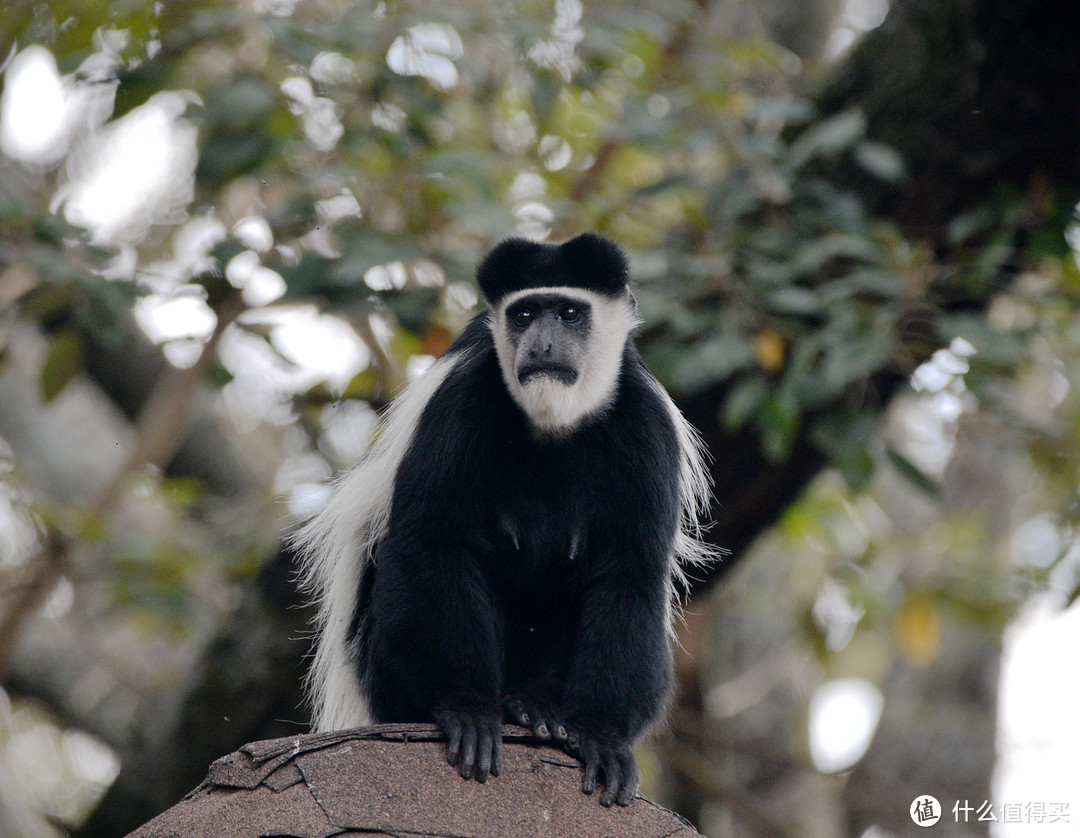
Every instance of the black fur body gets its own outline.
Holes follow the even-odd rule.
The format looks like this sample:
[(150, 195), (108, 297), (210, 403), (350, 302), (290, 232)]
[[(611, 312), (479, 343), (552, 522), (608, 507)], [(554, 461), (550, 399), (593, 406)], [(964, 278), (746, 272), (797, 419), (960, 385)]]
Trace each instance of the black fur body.
[(368, 686), (372, 714), (380, 721), (430, 721), (439, 709), (494, 713), (517, 698), (540, 713), (612, 743), (634, 741), (660, 713), (670, 685), (670, 655), (667, 638), (669, 557), (679, 518), (679, 500), (671, 474), (679, 456), (675, 432), (635, 349), (628, 343), (617, 395), (609, 410), (565, 439), (537, 441), (529, 422), (503, 386), (489, 329), (480, 315), (450, 352), (473, 344), (469, 358), (450, 373), (421, 416), (414, 443), (398, 470), (388, 534), (365, 571), (360, 598), (361, 678)]
[(477, 273), (491, 309), (475, 317), (442, 359), (399, 397), (369, 455), (341, 480), (331, 503), (298, 536), (308, 558), (308, 583), (320, 598), (320, 640), (312, 676), (320, 729), (337, 729), (371, 719), (381, 722), (437, 722), (448, 735), (448, 761), (481, 781), (501, 770), (501, 722), (520, 723), (582, 757), (585, 792), (604, 782), (601, 804), (628, 803), (639, 785), (633, 745), (661, 717), (673, 678), (669, 641), (674, 583), (682, 563), (706, 560), (712, 551), (699, 540), (698, 517), (708, 507), (709, 483), (698, 438), (644, 364), (631, 338), (636, 310), (622, 253), (608, 240), (586, 234), (558, 246), (511, 240), (494, 249)]

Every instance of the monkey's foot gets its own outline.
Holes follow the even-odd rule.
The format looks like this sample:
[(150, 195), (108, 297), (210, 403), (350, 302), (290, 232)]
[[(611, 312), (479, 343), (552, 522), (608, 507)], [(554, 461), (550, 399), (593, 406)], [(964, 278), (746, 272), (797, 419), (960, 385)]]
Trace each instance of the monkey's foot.
[(444, 710), (434, 712), (435, 721), (447, 736), (448, 743), (447, 758), (450, 765), (457, 766), (463, 778), (475, 777), (480, 783), (485, 782), (489, 775), (498, 776), (502, 768), (501, 714), (494, 712), (468, 712)]
[(640, 784), (639, 770), (629, 744), (625, 743), (609, 744), (571, 731), (566, 746), (567, 750), (578, 755), (585, 767), (582, 789), (585, 794), (592, 794), (601, 775), (604, 789), (600, 797), (601, 806), (610, 807), (614, 802), (626, 807), (635, 796)]
[(541, 740), (552, 740), (561, 744), (567, 740), (569, 733), (566, 725), (553, 710), (527, 698), (511, 695), (503, 699), (502, 705), (507, 719), (513, 723), (532, 730), (534, 736)]

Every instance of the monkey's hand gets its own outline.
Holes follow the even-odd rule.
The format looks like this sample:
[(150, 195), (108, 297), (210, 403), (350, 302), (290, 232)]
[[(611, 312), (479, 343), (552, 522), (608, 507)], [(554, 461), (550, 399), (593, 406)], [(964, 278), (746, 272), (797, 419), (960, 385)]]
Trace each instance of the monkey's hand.
[(583, 793), (592, 795), (598, 781), (602, 774), (604, 789), (600, 797), (601, 806), (610, 807), (614, 802), (626, 807), (634, 797), (640, 784), (640, 776), (630, 743), (616, 739), (590, 737), (577, 731), (570, 731), (565, 748), (580, 758), (584, 764)]
[(508, 720), (523, 727), (531, 729), (534, 735), (541, 740), (553, 740), (560, 745), (566, 742), (569, 734), (567, 726), (556, 711), (541, 701), (536, 701), (526, 696), (510, 695), (503, 698), (502, 705)]
[(458, 766), (462, 778), (474, 777), (481, 783), (485, 782), (489, 774), (497, 777), (502, 769), (501, 713), (497, 711), (439, 709), (433, 713), (436, 722), (446, 735), (448, 742), (447, 759), (450, 765)]

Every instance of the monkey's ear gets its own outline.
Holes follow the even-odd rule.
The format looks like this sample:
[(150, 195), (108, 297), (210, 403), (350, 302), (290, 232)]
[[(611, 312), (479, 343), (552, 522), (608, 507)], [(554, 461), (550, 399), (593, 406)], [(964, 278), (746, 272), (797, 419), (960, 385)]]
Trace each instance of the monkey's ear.
[(623, 251), (614, 241), (594, 233), (584, 233), (559, 245), (559, 259), (565, 269), (574, 279), (574, 284), (612, 296), (620, 294), (625, 290), (629, 280), (629, 263)]
[(477, 281), (484, 296), (491, 305), (496, 305), (506, 295), (523, 289), (568, 286), (589, 290), (612, 297), (625, 293), (628, 289), (629, 268), (628, 261), (619, 246), (609, 239), (593, 233), (584, 233), (559, 245), (540, 243), (520, 238), (507, 239), (495, 247), (477, 268)]
[(477, 281), (484, 296), (490, 304), (495, 304), (499, 299), (507, 294), (536, 283), (530, 281), (530, 277), (543, 253), (551, 245), (544, 245), (521, 238), (510, 238), (497, 245), (484, 259), (477, 268)]

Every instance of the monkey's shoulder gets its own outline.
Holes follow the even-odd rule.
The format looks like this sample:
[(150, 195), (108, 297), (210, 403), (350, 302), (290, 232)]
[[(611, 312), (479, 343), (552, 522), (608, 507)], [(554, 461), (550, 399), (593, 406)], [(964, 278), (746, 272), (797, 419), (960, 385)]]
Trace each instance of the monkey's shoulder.
[(447, 350), (447, 355), (453, 356), (474, 351), (486, 345), (493, 345), (490, 323), (491, 315), (490, 309), (477, 314), (473, 317)]
[(625, 351), (616, 396), (611, 406), (614, 420), (613, 424), (632, 436), (642, 446), (659, 451), (666, 456), (676, 456), (679, 443), (670, 399), (663, 387), (648, 369), (636, 347), (632, 342), (628, 342)]

